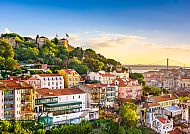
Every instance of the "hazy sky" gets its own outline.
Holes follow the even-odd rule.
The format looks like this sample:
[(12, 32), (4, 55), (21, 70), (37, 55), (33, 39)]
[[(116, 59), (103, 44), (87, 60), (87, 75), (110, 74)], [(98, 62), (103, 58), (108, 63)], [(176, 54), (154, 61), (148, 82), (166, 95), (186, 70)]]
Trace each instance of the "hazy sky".
[[(107, 57), (114, 58), (125, 64), (151, 64), (166, 59), (167, 57), (180, 62), (190, 65), (190, 0), (0, 0), (0, 33), (9, 32), (15, 32), (25, 36), (35, 36), (38, 34), (49, 37), (54, 37), (57, 33), (61, 39), (67, 32), (70, 36), (69, 40), (73, 46), (80, 46), (84, 48), (92, 48)], [(160, 62), (160, 64), (164, 64), (164, 62)]]

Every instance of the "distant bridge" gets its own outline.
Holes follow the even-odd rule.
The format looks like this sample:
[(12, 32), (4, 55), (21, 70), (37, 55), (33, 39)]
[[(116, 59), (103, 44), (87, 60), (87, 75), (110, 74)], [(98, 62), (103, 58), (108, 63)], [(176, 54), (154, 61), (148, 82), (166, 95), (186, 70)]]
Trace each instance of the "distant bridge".
[[(168, 59), (166, 59), (152, 63), (153, 64), (143, 65), (139, 64), (135, 65), (125, 65), (123, 66), (130, 69), (128, 70), (153, 70), (168, 69), (175, 69), (186, 68), (190, 68), (190, 65), (185, 64), (171, 59), (166, 58)], [(171, 65), (171, 62), (175, 64), (173, 65)], [(164, 62), (165, 64), (165, 65), (163, 64)], [(169, 64), (170, 62), (170, 66)]]

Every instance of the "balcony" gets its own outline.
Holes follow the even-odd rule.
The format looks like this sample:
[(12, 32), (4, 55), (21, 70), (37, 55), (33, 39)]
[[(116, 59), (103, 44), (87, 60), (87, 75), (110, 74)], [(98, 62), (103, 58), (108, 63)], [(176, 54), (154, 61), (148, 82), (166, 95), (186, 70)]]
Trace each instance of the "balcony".
[(50, 98), (40, 98), (35, 100), (35, 104), (37, 105), (46, 104), (51, 104), (58, 103), (58, 97), (52, 97)]
[(9, 100), (11, 101), (4, 101), (4, 104), (13, 104), (14, 102), (14, 100)]
[(4, 96), (5, 98), (14, 97), (14, 94), (4, 94)]
[(4, 108), (4, 110), (14, 110), (16, 108), (12, 107), (6, 107), (8, 108)]
[(14, 116), (14, 114), (8, 114), (3, 117), (5, 118), (13, 118)]

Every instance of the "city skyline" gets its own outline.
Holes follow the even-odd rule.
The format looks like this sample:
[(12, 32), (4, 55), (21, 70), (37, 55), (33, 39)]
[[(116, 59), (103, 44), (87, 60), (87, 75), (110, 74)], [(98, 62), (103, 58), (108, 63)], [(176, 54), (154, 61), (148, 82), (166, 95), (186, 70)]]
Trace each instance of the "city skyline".
[(24, 36), (30, 36), (34, 37), (38, 34), (52, 38), (57, 34), (61, 38), (65, 37), (65, 33), (68, 33), (70, 37), (68, 38), (73, 46), (79, 46), (85, 48), (91, 48), (109, 58), (113, 58), (125, 64), (149, 64), (168, 58), (190, 65), (189, 52), (190, 54), (190, 40), (188, 37), (190, 29), (189, 23), (190, 19), (188, 15), (190, 11), (189, 7), (190, 3), (188, 0), (159, 0), (155, 1), (149, 0), (136, 1), (138, 0), (114, 1), (115, 0), (107, 1), (99, 1), (99, 0), (91, 2), (85, 0), (80, 2), (75, 0), (67, 1), (58, 0), (52, 1), (39, 0), (41, 1), (31, 0), (16, 0), (18, 1), (10, 0), (6, 1), (2, 0), (0, 3), (1, 12), (0, 31), (1, 33), (10, 32), (15, 32)]

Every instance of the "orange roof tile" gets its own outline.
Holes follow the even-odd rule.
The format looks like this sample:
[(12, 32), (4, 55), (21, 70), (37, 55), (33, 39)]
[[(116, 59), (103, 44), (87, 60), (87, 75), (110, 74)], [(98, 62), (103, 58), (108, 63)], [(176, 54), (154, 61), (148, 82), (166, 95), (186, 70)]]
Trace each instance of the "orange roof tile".
[(166, 101), (178, 99), (176, 96), (172, 95), (165, 95), (161, 96), (154, 96), (153, 98), (158, 102)]
[(0, 82), (4, 83), (5, 88), (10, 88), (21, 89), (30, 88), (34, 88), (25, 82), (21, 82), (12, 80), (0, 80)]
[(77, 88), (68, 88), (60, 89), (56, 89), (50, 90), (52, 89), (43, 88), (45, 89), (40, 89), (36, 90), (37, 93), (44, 97), (47, 96), (57, 96), (66, 95), (79, 94), (83, 94), (84, 93), (81, 89)]
[(167, 123), (167, 119), (165, 118), (160, 118), (162, 117), (158, 118), (157, 118), (162, 124), (166, 124)]
[(143, 106), (143, 107), (148, 108), (158, 106), (160, 106), (160, 104), (156, 102), (152, 102), (150, 103), (145, 103)]
[(46, 77), (57, 76), (63, 76), (59, 74), (36, 74), (42, 77)]

